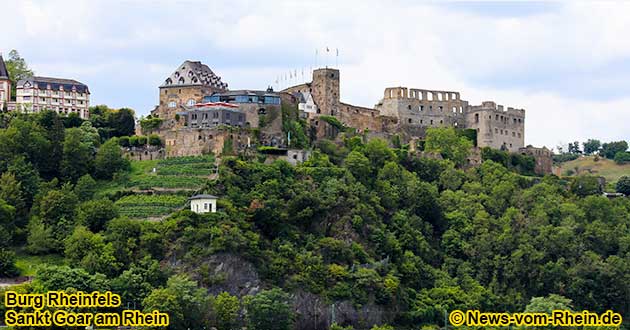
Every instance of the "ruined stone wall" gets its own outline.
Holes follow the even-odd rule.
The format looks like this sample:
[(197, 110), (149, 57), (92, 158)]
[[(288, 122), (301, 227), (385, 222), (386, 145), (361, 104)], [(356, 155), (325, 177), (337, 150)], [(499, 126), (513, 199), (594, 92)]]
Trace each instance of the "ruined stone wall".
[(518, 152), (519, 148), (524, 147), (524, 128), (525, 110), (519, 109), (508, 108), (504, 111), (504, 107), (491, 101), (485, 101), (479, 106), (469, 106), (466, 112), (466, 128), (477, 129), (477, 143), (478, 147), (490, 147), (496, 149), (504, 149), (513, 152)]
[(135, 147), (127, 148), (123, 148), (123, 156), (128, 159), (137, 161), (148, 160), (165, 159), (165, 152), (164, 148), (154, 147), (148, 146), (150, 147), (139, 148)]
[(446, 91), (438, 91), (418, 89), (410, 89), (403, 87), (398, 87), (394, 88), (386, 88), (383, 99), (374, 107), (379, 110), (382, 115), (397, 117), (401, 126), (435, 127), (454, 127), (463, 128), (465, 125), (465, 112), (469, 102), (460, 99), (460, 95), (458, 92)]
[(236, 152), (247, 148), (248, 138), (252, 139), (248, 130), (235, 128), (229, 129), (222, 127), (216, 128), (188, 129), (167, 130), (161, 132), (161, 136), (165, 143), (166, 157), (191, 156), (211, 153), (217, 155), (223, 153), (226, 140), (231, 140), (233, 149), (229, 151)]
[(519, 149), (519, 152), (524, 155), (534, 156), (535, 162), (535, 173), (540, 175), (544, 175), (553, 173), (552, 169), (553, 165), (552, 152), (545, 147), (539, 148), (529, 146)]

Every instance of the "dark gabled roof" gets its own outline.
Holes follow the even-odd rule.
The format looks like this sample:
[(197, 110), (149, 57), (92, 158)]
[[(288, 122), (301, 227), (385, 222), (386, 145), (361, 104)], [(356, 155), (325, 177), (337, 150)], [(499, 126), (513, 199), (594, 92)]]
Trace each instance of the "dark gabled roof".
[(26, 82), (30, 82), (32, 85), (36, 85), (40, 89), (47, 89), (48, 85), (50, 85), (52, 90), (59, 90), (59, 86), (63, 86), (64, 90), (71, 90), (75, 88), (77, 92), (85, 92), (89, 93), (88, 86), (78, 81), (71, 79), (54, 78), (48, 77), (35, 76), (24, 79), (22, 79), (16, 84), (19, 86), (23, 86)]
[(205, 194), (197, 194), (199, 195), (195, 195), (189, 198), (189, 200), (206, 199), (218, 199), (218, 197), (213, 195)]
[(0, 55), (0, 78), (9, 79), (9, 74), (4, 61), (2, 57), (2, 55)]

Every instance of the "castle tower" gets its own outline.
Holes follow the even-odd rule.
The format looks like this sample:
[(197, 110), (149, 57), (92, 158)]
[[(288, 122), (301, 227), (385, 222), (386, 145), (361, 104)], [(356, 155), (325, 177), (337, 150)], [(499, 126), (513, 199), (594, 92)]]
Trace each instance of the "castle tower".
[(326, 68), (321, 68), (313, 71), (312, 90), (312, 96), (319, 109), (321, 114), (326, 115), (332, 115), (334, 116), (339, 114), (340, 94), (340, 74), (338, 69)]
[(5, 64), (1, 54), (0, 55), (0, 110), (4, 109), (5, 104), (11, 101), (11, 83), (8, 71)]

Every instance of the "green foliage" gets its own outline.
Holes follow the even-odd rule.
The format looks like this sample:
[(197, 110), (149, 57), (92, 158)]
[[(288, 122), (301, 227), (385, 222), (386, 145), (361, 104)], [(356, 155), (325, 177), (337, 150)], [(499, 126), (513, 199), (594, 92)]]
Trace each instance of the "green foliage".
[(7, 250), (3, 248), (0, 248), (0, 277), (13, 277), (19, 274), (18, 270), (15, 264), (16, 259), (15, 252)]
[(116, 172), (128, 170), (129, 168), (129, 161), (123, 157), (122, 152), (118, 144), (117, 139), (110, 139), (103, 144), (99, 149), (96, 155), (94, 163), (96, 171), (95, 172), (96, 177), (104, 179), (111, 179)]
[(78, 179), (76, 184), (74, 188), (74, 192), (80, 201), (85, 201), (89, 200), (93, 198), (96, 191), (96, 182), (89, 174), (85, 174)]
[(9, 57), (5, 61), (6, 68), (9, 74), (9, 78), (11, 82), (11, 94), (15, 99), (17, 83), (19, 80), (28, 78), (33, 76), (34, 73), (28, 66), (25, 59), (20, 56), (17, 50), (14, 49), (9, 52)]
[(63, 157), (61, 165), (61, 174), (66, 180), (74, 182), (80, 177), (90, 172), (92, 167), (92, 152), (91, 145), (84, 142), (83, 132), (78, 128), (66, 129), (64, 144), (63, 142)]
[(571, 161), (576, 159), (580, 157), (579, 154), (565, 153), (562, 153), (558, 154), (554, 154), (552, 157), (554, 163), (557, 164)]
[(462, 166), (466, 164), (468, 155), (473, 144), (467, 137), (459, 136), (453, 128), (429, 128), (427, 131), (425, 141), (425, 150), (429, 152), (433, 152), (441, 154), (443, 157), (452, 161), (458, 166)]
[(148, 136), (148, 144), (152, 146), (162, 146), (162, 141), (158, 134), (152, 134)]
[(90, 108), (90, 121), (94, 127), (98, 130), (99, 134), (103, 140), (106, 140), (115, 137), (135, 135), (135, 114), (133, 110), (127, 108), (115, 109), (111, 109), (105, 105), (98, 105)]
[(546, 297), (532, 297), (529, 303), (526, 307), (524, 312), (529, 313), (546, 313), (551, 315), (554, 310), (573, 310), (572, 305), (571, 299), (566, 298), (562, 296), (555, 294), (551, 294)]
[(581, 176), (578, 176), (574, 178), (571, 184), (570, 188), (571, 192), (578, 196), (583, 197), (600, 194), (602, 191), (600, 183), (597, 177), (585, 175)]
[(166, 287), (154, 289), (149, 296), (144, 299), (142, 303), (146, 312), (157, 310), (168, 313), (170, 318), (170, 329), (178, 330), (195, 329), (202, 328), (207, 325), (209, 300), (205, 290), (198, 288), (195, 282), (182, 275), (176, 275), (168, 279)]
[(161, 125), (163, 121), (161, 118), (157, 118), (157, 117), (154, 118), (149, 116), (149, 117), (140, 120), (140, 124), (143, 131), (143, 132), (147, 132), (158, 129)]
[(212, 304), (213, 309), (216, 316), (218, 330), (228, 330), (236, 328), (240, 309), (240, 303), (237, 296), (231, 296), (228, 292), (223, 292), (217, 295)]
[(83, 203), (78, 206), (77, 223), (84, 225), (90, 230), (94, 232), (98, 232), (104, 229), (107, 222), (117, 217), (119, 212), (117, 207), (110, 199), (101, 199), (99, 200), (90, 200)]
[(594, 139), (588, 139), (587, 141), (583, 143), (583, 148), (584, 154), (589, 155), (596, 153), (600, 150), (601, 144), (602, 143), (598, 140)]
[(601, 149), (601, 150), (600, 154), (609, 159), (614, 159), (616, 154), (620, 152), (625, 152), (628, 148), (628, 143), (625, 141), (614, 141), (616, 142), (603, 143)]
[(625, 194), (626, 196), (630, 196), (630, 177), (628, 176), (622, 176), (617, 182), (615, 187), (617, 192)]
[(457, 132), (458, 136), (467, 138), (476, 148), (477, 144), (477, 130), (475, 129), (456, 129), (456, 134)]
[(617, 152), (614, 157), (614, 161), (618, 164), (625, 164), (630, 163), (630, 152), (623, 151), (625, 152)]
[(535, 167), (535, 159), (533, 156), (517, 154), (518, 153), (511, 153), (504, 151), (493, 149), (488, 147), (484, 147), (481, 154), (482, 156), (482, 160), (491, 160), (497, 163), (501, 164), (507, 168), (516, 172), (525, 175), (535, 175), (534, 171)]
[(342, 132), (346, 130), (347, 127), (336, 118), (337, 117), (326, 115), (323, 115), (319, 116), (319, 119), (329, 124), (334, 127), (338, 130)]
[(270, 290), (264, 290), (246, 300), (247, 314), (247, 320), (248, 328), (254, 330), (287, 330), (291, 328), (293, 321), (293, 313), (288, 302), (289, 296), (278, 288)]
[(69, 237), (65, 239), (65, 255), (72, 265), (79, 265), (90, 273), (115, 274), (121, 265), (117, 263), (113, 254), (114, 250), (112, 243), (105, 243), (103, 236), (93, 233), (83, 226), (77, 226)]

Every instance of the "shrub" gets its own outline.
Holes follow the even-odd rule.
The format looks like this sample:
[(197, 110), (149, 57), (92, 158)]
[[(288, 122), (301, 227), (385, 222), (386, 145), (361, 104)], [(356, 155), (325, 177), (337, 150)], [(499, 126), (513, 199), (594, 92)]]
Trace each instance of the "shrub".
[(148, 138), (148, 144), (152, 146), (161, 146), (162, 144), (161, 138), (156, 134), (150, 134)]
[(614, 161), (618, 164), (623, 164), (630, 163), (630, 152), (624, 152), (626, 151), (622, 152), (618, 152), (615, 154)]
[(626, 195), (630, 195), (630, 177), (628, 176), (621, 176), (617, 182), (615, 187), (617, 192), (622, 193)]

